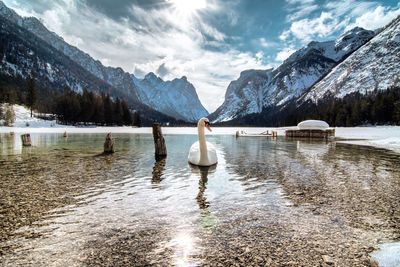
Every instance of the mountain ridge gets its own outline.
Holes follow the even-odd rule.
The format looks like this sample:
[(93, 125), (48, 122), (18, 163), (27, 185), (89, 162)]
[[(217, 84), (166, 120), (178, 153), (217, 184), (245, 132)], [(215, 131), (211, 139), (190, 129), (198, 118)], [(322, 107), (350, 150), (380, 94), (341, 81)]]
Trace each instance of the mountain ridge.
[(317, 83), (299, 99), (300, 103), (309, 100), (314, 102), (328, 94), (334, 94), (340, 98), (356, 91), (364, 93), (375, 90), (384, 90), (392, 86), (398, 86), (400, 83), (400, 75), (398, 70), (400, 59), (400, 16), (399, 16), (381, 30), (377, 35), (359, 49), (355, 51), (344, 61), (340, 63), (327, 75), (322, 80)]
[[(335, 40), (322, 42), (311, 42), (306, 46), (295, 52), (274, 70), (269, 70), (273, 78), (264, 79), (264, 82), (259, 81), (259, 76), (254, 73), (252, 77), (246, 77), (247, 81), (253, 79), (258, 81), (259, 87), (250, 87), (246, 85), (239, 87), (234, 90), (228, 87), (224, 103), (213, 113), (208, 117), (215, 122), (222, 122), (241, 117), (253, 113), (259, 113), (265, 108), (271, 106), (279, 106), (283, 105), (289, 101), (300, 96), (323, 77), (327, 74), (339, 63), (373, 37), (376, 33), (357, 27), (344, 33)], [(248, 102), (243, 105), (239, 105), (233, 100), (243, 94), (256, 96), (246, 101)], [(234, 81), (240, 83), (242, 79), (240, 77)], [(255, 103), (257, 103), (258, 109), (254, 109)]]
[(51, 91), (55, 93), (56, 91), (61, 92), (67, 87), (79, 92), (85, 90), (97, 92), (99, 94), (113, 94), (115, 98), (130, 100), (133, 108), (146, 114), (146, 118), (143, 121), (149, 122), (150, 120), (164, 122), (174, 122), (175, 119), (150, 108), (146, 105), (135, 101), (122, 91), (118, 91), (112, 86), (95, 76), (35, 35), (11, 21), (1, 16), (0, 17), (0, 67), (1, 85), (0, 89), (5, 90), (8, 88), (19, 88), (20, 91), (26, 90), (26, 81), (33, 73), (35, 77), (40, 94), (44, 97)]
[(305, 119), (318, 119), (327, 121), (331, 126), (353, 126), (369, 124), (400, 124), (400, 75), (399, 71), (400, 63), (400, 16), (399, 16), (383, 28), (376, 31), (374, 36), (335, 65), (327, 74), (323, 76), (300, 96), (292, 99), (281, 105), (273, 105), (264, 107), (260, 113), (247, 114), (242, 117), (237, 117), (232, 120), (219, 123), (228, 126), (236, 125), (251, 126), (281, 126), (294, 125)]
[[(67, 56), (72, 60), (94, 75), (98, 78), (104, 81), (131, 98), (135, 102), (140, 102), (162, 113), (179, 119), (193, 122), (200, 118), (208, 115), (207, 111), (201, 103), (199, 99), (196, 91), (193, 85), (185, 79), (187, 85), (176, 87), (172, 86), (178, 83), (174, 78), (172, 85), (169, 83), (165, 85), (169, 90), (174, 91), (173, 95), (178, 98), (182, 96), (181, 102), (188, 102), (183, 105), (172, 105), (171, 99), (167, 99), (171, 93), (167, 92), (160, 86), (151, 90), (159, 90), (160, 102), (151, 101), (147, 98), (141, 98), (144, 90), (149, 88), (139, 88), (140, 83), (138, 83), (139, 79), (132, 74), (124, 71), (120, 66), (116, 68), (108, 66), (104, 66), (100, 61), (93, 58), (87, 53), (82, 51), (78, 48), (69, 44), (61, 37), (55, 33), (48, 30), (37, 18), (31, 17), (21, 17), (16, 12), (9, 8), (0, 0), (0, 15), (26, 29), (53, 47)], [(179, 90), (191, 89), (194, 88), (194, 92), (191, 93), (191, 100), (189, 103), (184, 91), (181, 95)], [(190, 111), (186, 108), (190, 106)]]

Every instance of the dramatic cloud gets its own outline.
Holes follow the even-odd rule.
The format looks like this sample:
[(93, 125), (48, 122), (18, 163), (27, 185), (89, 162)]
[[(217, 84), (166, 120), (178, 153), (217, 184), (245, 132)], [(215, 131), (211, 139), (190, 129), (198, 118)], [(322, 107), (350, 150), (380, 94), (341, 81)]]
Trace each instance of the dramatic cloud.
[(340, 25), (338, 19), (333, 16), (332, 13), (322, 12), (319, 17), (312, 19), (303, 19), (292, 23), (290, 29), (291, 34), (295, 37), (303, 42), (303, 43), (307, 43), (314, 39), (315, 36), (322, 38), (333, 34), (337, 30)]
[[(87, 2), (67, 0), (57, 1), (41, 1), (49, 7), (40, 14), (33, 6), (19, 4), (19, 0), (8, 3), (20, 13), (26, 15), (33, 15), (40, 18), (49, 29), (60, 35), (68, 42), (78, 47), (103, 63), (110, 66), (119, 67), (140, 77), (150, 72), (154, 72), (164, 79), (172, 79), (183, 76), (187, 76), (189, 81), (194, 84), (201, 100), (209, 111), (213, 111), (222, 103), (225, 91), (230, 81), (237, 78), (242, 70), (253, 68), (268, 68), (262, 62), (262, 53), (241, 51), (232, 46), (227, 45), (226, 41), (233, 40), (203, 19), (200, 12), (219, 13), (218, 1), (208, 1), (205, 8), (192, 13), (187, 13), (170, 3), (161, 1), (140, 5), (138, 1), (125, 1), (122, 7), (114, 7), (107, 1), (98, 2), (92, 1)], [(107, 13), (102, 9), (110, 7), (111, 12)], [(264, 38), (260, 45), (268, 45)]]
[(298, 19), (303, 17), (308, 16), (315, 11), (319, 9), (318, 3), (317, 5), (314, 0), (304, 0), (306, 1), (298, 0), (288, 0), (286, 1), (288, 5), (289, 6), (287, 6), (289, 14), (287, 16), (287, 20), (290, 21), (294, 21)]
[(259, 42), (260, 46), (266, 48), (270, 47), (274, 45), (273, 43), (268, 41), (263, 37), (261, 38), (259, 38)]
[(296, 51), (294, 48), (286, 47), (288, 48), (285, 48), (277, 53), (275, 60), (279, 62), (283, 62), (285, 60), (292, 54)]
[(346, 29), (350, 29), (355, 27), (356, 26), (362, 27), (366, 29), (373, 30), (383, 27), (398, 16), (400, 15), (400, 9), (396, 9), (392, 10), (388, 8), (385, 8), (381, 6), (377, 6), (375, 9), (365, 13), (355, 19), (355, 22), (347, 26)]
[(188, 80), (194, 84), (201, 100), (209, 111), (213, 111), (223, 102), (226, 89), (231, 80), (237, 79), (240, 73), (247, 69), (264, 69), (277, 66), (291, 54), (311, 41), (323, 41), (336, 38), (346, 30), (356, 26), (374, 29), (381, 27), (400, 14), (400, 5), (392, 0), (372, 1), (343, 0), (339, 1), (313, 0), (288, 0), (284, 1), (246, 0), (120, 0), (116, 1), (102, 0), (38, 0), (34, 1), (14, 0), (2, 0), (21, 15), (37, 17), (51, 30), (63, 37), (67, 42), (86, 52), (107, 66), (120, 67), (140, 78), (150, 72), (154, 72), (165, 80), (187, 76)]
[(171, 71), (167, 68), (166, 63), (162, 63), (158, 68), (156, 72), (159, 77), (163, 78), (167, 76), (170, 72)]
[(311, 41), (323, 41), (329, 39), (333, 39), (344, 32), (358, 26), (366, 29), (373, 30), (384, 26), (400, 14), (400, 3), (395, 6), (383, 6), (384, 2), (347, 0), (319, 2), (315, 0), (308, 0), (304, 1), (296, 0), (286, 0), (288, 13), (286, 17), (287, 25), (280, 33), (279, 38), (284, 49), (276, 52), (276, 60), (285, 59), (289, 51), (300, 48)]

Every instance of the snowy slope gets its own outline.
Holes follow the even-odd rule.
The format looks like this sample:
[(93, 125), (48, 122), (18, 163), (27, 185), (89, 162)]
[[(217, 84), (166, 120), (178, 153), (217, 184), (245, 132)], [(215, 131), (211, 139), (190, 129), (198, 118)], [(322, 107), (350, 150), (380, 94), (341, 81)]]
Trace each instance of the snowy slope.
[[(305, 47), (294, 53), (275, 70), (267, 70), (269, 75), (260, 76), (261, 71), (247, 71), (246, 77), (240, 78), (229, 85), (224, 102), (210, 117), (214, 122), (227, 121), (236, 118), (242, 117), (248, 114), (261, 112), (263, 107), (283, 105), (292, 99), (300, 96), (338, 64), (338, 63), (373, 37), (376, 33), (360, 28), (354, 28), (340, 36), (337, 40), (324, 42), (311, 42)], [(249, 86), (249, 82), (255, 85)]]
[(329, 93), (334, 96), (340, 98), (350, 93), (357, 91), (364, 93), (374, 90), (384, 90), (393, 85), (400, 85), (400, 17), (398, 17), (378, 34), (366, 44), (333, 69), (328, 75), (314, 86), (311, 89), (300, 101), (305, 101), (309, 100), (316, 101)]
[[(13, 127), (25, 128), (29, 127), (34, 128), (40, 128), (57, 127), (61, 127), (65, 128), (67, 126), (57, 124), (55, 120), (45, 120), (33, 117), (30, 116), (30, 110), (27, 108), (23, 106), (19, 105), (12, 105), (13, 111), (14, 109), (15, 118), (15, 122), (13, 123)], [(6, 128), (10, 129), (10, 126)]]
[(0, 55), (0, 73), (3, 77), (12, 77), (12, 79), (5, 78), (4, 85), (9, 83), (18, 82), (18, 79), (26, 79), (32, 72), (35, 73), (36, 79), (39, 84), (46, 88), (52, 88), (55, 90), (59, 90), (67, 86), (72, 89), (79, 92), (84, 89), (96, 91), (101, 91), (105, 89), (111, 89), (109, 84), (99, 79), (87, 71), (60, 52), (55, 49), (39, 38), (10, 21), (2, 16), (0, 16), (0, 34), (1, 38)]

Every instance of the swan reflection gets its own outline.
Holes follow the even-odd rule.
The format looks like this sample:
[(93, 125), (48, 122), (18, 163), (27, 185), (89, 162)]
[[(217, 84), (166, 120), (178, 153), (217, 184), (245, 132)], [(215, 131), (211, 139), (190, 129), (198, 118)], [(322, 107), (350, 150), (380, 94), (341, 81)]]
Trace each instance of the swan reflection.
[(196, 198), (201, 214), (200, 221), (201, 225), (205, 228), (214, 228), (217, 224), (217, 217), (210, 212), (209, 209), (210, 203), (207, 199), (205, 192), (207, 188), (208, 182), (208, 175), (214, 173), (216, 169), (216, 165), (205, 167), (198, 166), (190, 164), (191, 170), (193, 174), (199, 177), (199, 190)]

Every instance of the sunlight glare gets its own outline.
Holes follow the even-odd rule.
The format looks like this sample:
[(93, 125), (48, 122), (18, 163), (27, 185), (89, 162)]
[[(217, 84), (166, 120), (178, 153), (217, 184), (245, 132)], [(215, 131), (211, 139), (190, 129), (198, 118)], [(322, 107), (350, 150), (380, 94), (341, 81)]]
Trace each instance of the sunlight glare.
[(175, 266), (194, 266), (198, 265), (193, 263), (191, 257), (194, 253), (195, 250), (195, 246), (193, 238), (190, 232), (180, 232), (175, 238), (170, 241), (170, 247), (174, 250), (174, 254)]

